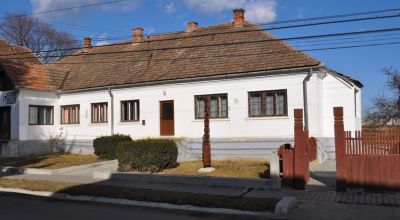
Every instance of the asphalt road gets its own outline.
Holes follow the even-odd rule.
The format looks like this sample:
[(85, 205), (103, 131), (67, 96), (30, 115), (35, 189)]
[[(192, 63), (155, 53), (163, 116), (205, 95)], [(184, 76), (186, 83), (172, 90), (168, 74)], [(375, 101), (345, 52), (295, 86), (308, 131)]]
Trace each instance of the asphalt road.
[(10, 193), (0, 193), (0, 220), (6, 220), (13, 219), (20, 220), (28, 219), (31, 220), (73, 220), (77, 219), (88, 220), (102, 220), (113, 219), (111, 220), (124, 219), (136, 220), (143, 219), (149, 220), (156, 219), (158, 220), (163, 219), (183, 220), (200, 219), (224, 219), (228, 220), (245, 219), (266, 219), (246, 216), (228, 215), (217, 215), (206, 213), (188, 212), (162, 209), (113, 205), (90, 202), (80, 202), (41, 197)]

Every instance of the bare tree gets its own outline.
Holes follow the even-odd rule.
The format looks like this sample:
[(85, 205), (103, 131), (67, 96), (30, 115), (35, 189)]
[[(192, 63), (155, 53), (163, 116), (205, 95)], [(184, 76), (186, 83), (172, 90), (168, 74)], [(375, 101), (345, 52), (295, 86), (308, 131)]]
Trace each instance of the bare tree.
[(390, 92), (389, 94), (385, 93), (379, 95), (373, 99), (372, 104), (372, 108), (368, 110), (367, 117), (367, 121), (368, 125), (375, 126), (384, 126), (390, 124), (390, 123), (395, 124), (400, 123), (400, 72), (393, 68), (386, 68), (382, 71), (388, 78), (386, 84), (386, 86)]
[(45, 63), (51, 63), (64, 56), (75, 51), (68, 48), (77, 48), (79, 45), (72, 35), (63, 31), (59, 31), (42, 20), (36, 17), (29, 15), (24, 12), (12, 12), (5, 15), (3, 20), (0, 24), (0, 36), (10, 43), (26, 47), (30, 49)]

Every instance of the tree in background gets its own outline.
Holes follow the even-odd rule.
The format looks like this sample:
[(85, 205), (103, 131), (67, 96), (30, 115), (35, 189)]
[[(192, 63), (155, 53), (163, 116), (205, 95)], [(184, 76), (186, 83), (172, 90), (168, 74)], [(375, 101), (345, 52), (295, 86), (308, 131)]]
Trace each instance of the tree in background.
[(44, 21), (34, 16), (26, 14), (25, 12), (12, 12), (5, 15), (2, 22), (0, 24), (0, 37), (6, 40), (7, 42), (31, 49), (43, 63), (51, 63), (66, 55), (67, 55), (75, 51), (67, 48), (77, 48), (79, 45), (72, 35), (63, 31), (59, 31)]
[(372, 108), (368, 111), (367, 116), (367, 125), (376, 126), (387, 126), (385, 125), (395, 124), (399, 125), (400, 121), (400, 72), (393, 68), (386, 68), (382, 71), (388, 78), (386, 85), (390, 94), (384, 93), (379, 95), (372, 100)]

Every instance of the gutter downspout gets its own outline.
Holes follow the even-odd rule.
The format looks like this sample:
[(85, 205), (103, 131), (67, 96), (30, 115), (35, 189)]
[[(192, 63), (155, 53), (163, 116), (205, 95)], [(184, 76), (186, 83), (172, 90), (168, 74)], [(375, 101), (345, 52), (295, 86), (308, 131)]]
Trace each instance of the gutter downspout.
[(307, 131), (309, 131), (308, 112), (308, 100), (307, 87), (307, 83), (310, 79), (312, 76), (312, 68), (310, 68), (308, 73), (306, 77), (304, 78), (303, 83), (303, 97), (304, 115), (304, 126)]
[(111, 111), (111, 135), (114, 135), (114, 98), (111, 87), (109, 87), (108, 90), (109, 96), (110, 94), (111, 102), (111, 109), (110, 107)]

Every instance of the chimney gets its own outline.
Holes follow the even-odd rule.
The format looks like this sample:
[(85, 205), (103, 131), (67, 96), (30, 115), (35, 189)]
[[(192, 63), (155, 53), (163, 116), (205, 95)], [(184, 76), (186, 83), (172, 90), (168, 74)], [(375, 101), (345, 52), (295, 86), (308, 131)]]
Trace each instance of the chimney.
[(85, 37), (83, 43), (84, 48), (88, 48), (91, 49), (92, 47), (92, 38), (88, 37)]
[(138, 43), (138, 42), (142, 42), (144, 39), (143, 33), (144, 29), (143, 28), (137, 27), (138, 28), (133, 28), (132, 31), (133, 38), (133, 42)]
[(188, 22), (187, 25), (187, 31), (189, 32), (194, 30), (198, 27), (198, 23), (193, 21), (194, 22)]
[(243, 25), (244, 21), (244, 16), (245, 10), (243, 9), (234, 9), (233, 12), (234, 17), (233, 22), (233, 23), (235, 26), (239, 25)]

